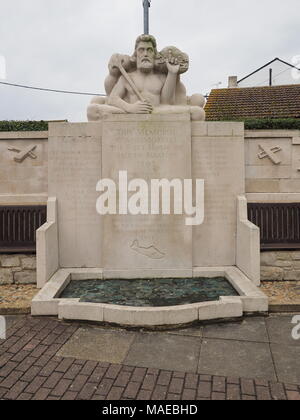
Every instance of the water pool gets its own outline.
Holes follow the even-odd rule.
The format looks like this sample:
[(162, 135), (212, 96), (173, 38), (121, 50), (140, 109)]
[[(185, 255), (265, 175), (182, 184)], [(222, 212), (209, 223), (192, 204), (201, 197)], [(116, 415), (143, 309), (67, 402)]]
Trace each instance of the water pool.
[(238, 296), (237, 292), (225, 278), (221, 277), (214, 278), (189, 278), (175, 279), (171, 278), (167, 279), (135, 280), (77, 280), (71, 281), (61, 294), (59, 298), (75, 298), (80, 299), (80, 302), (101, 303), (127, 306), (138, 307), (156, 307), (173, 306), (220, 300), (218, 299), (222, 296)]

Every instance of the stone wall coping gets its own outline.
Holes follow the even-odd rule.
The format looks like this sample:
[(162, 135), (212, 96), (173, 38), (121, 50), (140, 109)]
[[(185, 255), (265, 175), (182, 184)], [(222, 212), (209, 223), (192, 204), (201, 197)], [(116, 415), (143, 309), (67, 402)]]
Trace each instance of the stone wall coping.
[(0, 132), (0, 140), (21, 140), (44, 139), (48, 140), (48, 131), (13, 131), (11, 132)]
[(255, 138), (290, 138), (299, 137), (300, 135), (300, 130), (291, 130), (287, 129), (285, 130), (270, 129), (266, 130), (245, 130), (245, 137), (246, 139)]
[(23, 194), (19, 195), (7, 194), (0, 194), (0, 206), (11, 205), (11, 206), (18, 205), (45, 205), (47, 204), (48, 196), (45, 192), (44, 194)]
[(247, 193), (246, 195), (248, 203), (295, 203), (300, 202), (300, 193)]
[[(300, 130), (277, 130), (274, 129), (270, 130), (245, 130), (245, 138), (258, 138), (262, 137), (273, 138), (296, 138), (300, 136)], [(15, 131), (11, 132), (0, 132), (0, 140), (40, 139), (48, 139), (48, 131), (20, 131), (16, 132)], [(237, 124), (237, 122), (206, 122), (202, 123), (192, 123), (192, 125), (198, 125), (207, 126), (207, 124), (211, 125), (215, 124), (220, 126), (222, 124), (229, 126), (231, 124)], [(73, 123), (74, 126), (82, 124), (83, 123)], [(62, 126), (63, 122), (58, 125)], [(242, 126), (242, 122), (238, 124)], [(176, 114), (177, 119), (178, 121), (178, 117)]]

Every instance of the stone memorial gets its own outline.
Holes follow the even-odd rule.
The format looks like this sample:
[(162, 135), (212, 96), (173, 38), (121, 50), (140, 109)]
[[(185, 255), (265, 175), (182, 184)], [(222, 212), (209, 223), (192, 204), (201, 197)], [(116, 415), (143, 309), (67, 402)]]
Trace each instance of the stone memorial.
[(189, 57), (174, 46), (166, 47), (158, 54), (156, 39), (150, 35), (141, 35), (136, 41), (134, 53), (131, 57), (127, 55), (115, 54), (111, 57), (109, 64), (109, 74), (105, 81), (106, 98), (94, 97), (88, 108), (87, 114), (89, 122), (102, 120), (105, 115), (112, 114), (179, 114), (188, 113), (193, 121), (205, 121), (205, 113), (203, 109), (205, 98), (197, 93), (188, 99), (185, 87), (180, 79), (180, 75), (188, 71), (189, 67)]
[[(245, 312), (263, 312), (268, 310), (268, 300), (257, 287), (260, 283), (259, 229), (248, 221), (245, 193), (245, 161), (244, 128), (242, 123), (218, 122), (205, 122), (204, 97), (198, 93), (188, 97), (180, 76), (189, 69), (189, 56), (176, 47), (169, 46), (159, 51), (155, 37), (145, 34), (137, 37), (133, 55), (114, 54), (109, 61), (109, 74), (105, 81), (106, 97), (94, 97), (87, 109), (88, 123), (73, 124), (65, 123), (50, 123), (48, 151), (49, 185), (48, 220), (37, 232), (37, 262), (38, 286), (42, 289), (32, 302), (32, 315), (56, 315), (65, 319), (79, 319), (122, 324), (150, 326), (188, 323), (198, 320), (241, 316)], [(234, 296), (221, 296), (219, 301), (178, 305), (170, 307), (135, 307), (96, 303), (60, 298), (61, 293), (71, 281), (90, 280), (150, 279), (202, 278), (207, 279), (224, 277), (237, 292)]]
[[(191, 126), (187, 115), (170, 115), (138, 116), (116, 115), (103, 122), (102, 153), (102, 178), (108, 178), (117, 181), (120, 169), (126, 170), (128, 180), (142, 178), (149, 186), (152, 179), (182, 180), (191, 178)], [(136, 276), (132, 272), (132, 266), (137, 270), (150, 270), (149, 276), (161, 275), (159, 271), (155, 274), (151, 270), (166, 269), (169, 275), (174, 276), (181, 272), (183, 276), (190, 276), (192, 264), (192, 228), (185, 225), (185, 215), (174, 215), (133, 214), (128, 215), (108, 215), (103, 218), (103, 241), (108, 245), (103, 248), (103, 265), (109, 270), (113, 270), (112, 276)], [(141, 247), (152, 247), (156, 248), (160, 258), (144, 255), (137, 248), (131, 246), (135, 241), (139, 243)], [(117, 273), (125, 268), (129, 273)]]

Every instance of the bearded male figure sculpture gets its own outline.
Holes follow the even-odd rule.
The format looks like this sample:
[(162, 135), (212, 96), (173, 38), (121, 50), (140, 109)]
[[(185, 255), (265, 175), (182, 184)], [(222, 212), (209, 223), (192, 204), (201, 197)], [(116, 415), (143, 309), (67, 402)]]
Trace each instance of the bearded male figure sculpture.
[(188, 56), (175, 47), (166, 47), (158, 54), (156, 40), (152, 35), (140, 35), (136, 42), (134, 55), (130, 57), (126, 55), (114, 54), (109, 63), (109, 76), (105, 79), (106, 98), (97, 97), (93, 98), (88, 108), (87, 115), (89, 121), (100, 121), (105, 114), (124, 114), (128, 113), (135, 114), (168, 114), (189, 113), (193, 121), (205, 121), (205, 112), (203, 108), (205, 101), (204, 96), (196, 94), (188, 98), (183, 84), (180, 80), (180, 75), (186, 72), (190, 66)]

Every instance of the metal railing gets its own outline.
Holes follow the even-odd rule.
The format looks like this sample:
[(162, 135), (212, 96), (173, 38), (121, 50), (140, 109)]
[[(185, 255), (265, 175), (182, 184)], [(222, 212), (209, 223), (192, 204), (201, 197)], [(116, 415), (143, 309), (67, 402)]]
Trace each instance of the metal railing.
[(46, 222), (46, 215), (47, 211), (46, 206), (0, 206), (0, 253), (25, 252), (35, 252), (36, 248), (36, 230)]
[(261, 246), (262, 249), (300, 249), (300, 203), (248, 203), (248, 219), (260, 228)]

